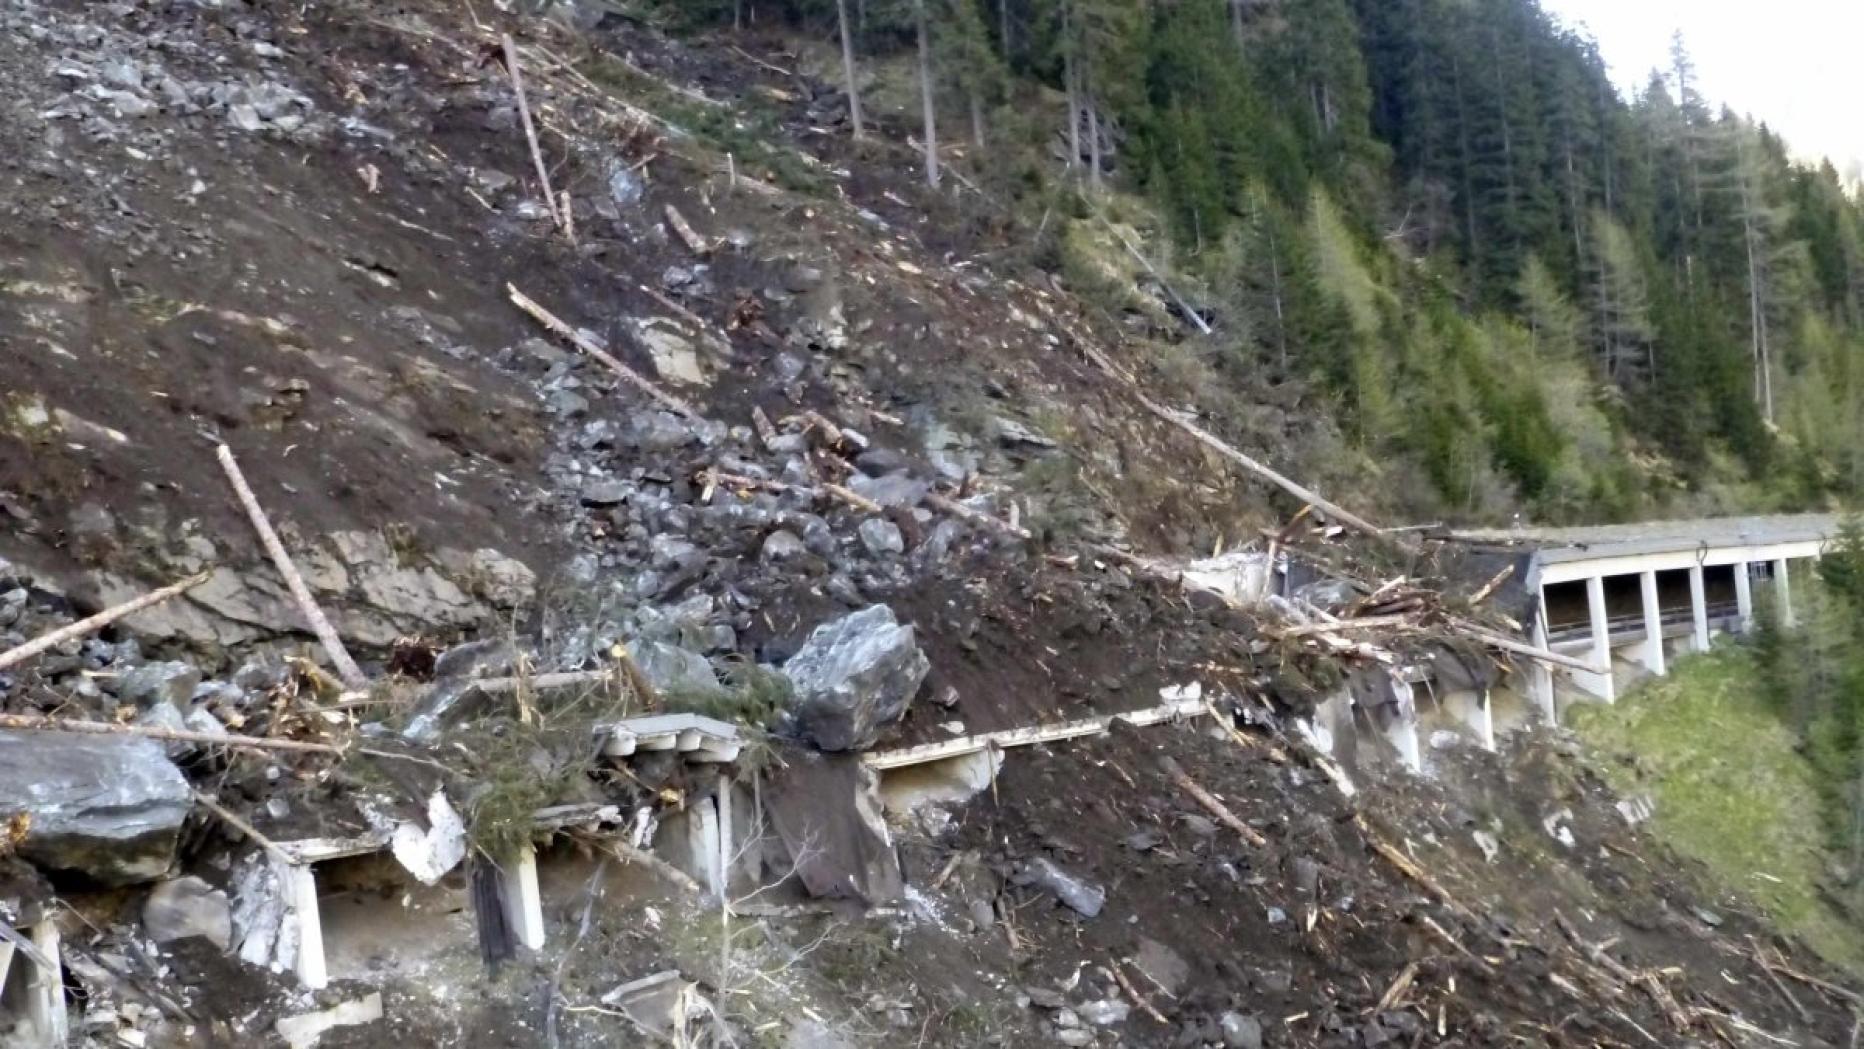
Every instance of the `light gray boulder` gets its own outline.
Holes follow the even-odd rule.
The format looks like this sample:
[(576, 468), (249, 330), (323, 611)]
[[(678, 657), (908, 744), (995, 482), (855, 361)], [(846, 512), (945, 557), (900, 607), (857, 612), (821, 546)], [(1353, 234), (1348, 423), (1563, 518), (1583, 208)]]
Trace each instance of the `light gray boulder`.
[(874, 745), (882, 728), (900, 718), (930, 670), (929, 661), (917, 645), (912, 626), (899, 624), (888, 606), (874, 605), (817, 627), (783, 669), (794, 686), (795, 702), (791, 712), (800, 735), (824, 751), (858, 750)]
[(179, 833), (193, 800), (189, 784), (156, 742), (141, 738), (36, 732), (0, 732), (0, 806), (27, 812), (31, 821), (20, 854), (45, 870), (78, 875), (100, 885), (128, 885), (162, 876), (173, 860)]

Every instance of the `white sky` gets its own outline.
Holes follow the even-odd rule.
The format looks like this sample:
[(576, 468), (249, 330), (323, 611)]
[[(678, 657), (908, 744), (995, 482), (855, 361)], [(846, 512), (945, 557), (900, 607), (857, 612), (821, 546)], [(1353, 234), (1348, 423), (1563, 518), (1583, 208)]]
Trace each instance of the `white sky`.
[(1696, 64), (1703, 94), (1714, 104), (1725, 103), (1764, 122), (1784, 136), (1793, 152), (1805, 158), (1829, 156), (1841, 172), (1856, 178), (1864, 161), (1864, 0), (1543, 0), (1543, 7), (1564, 21), (1591, 29), (1619, 87), (1641, 89), (1653, 65), (1668, 68), (1668, 48), (1673, 31), (1681, 29)]

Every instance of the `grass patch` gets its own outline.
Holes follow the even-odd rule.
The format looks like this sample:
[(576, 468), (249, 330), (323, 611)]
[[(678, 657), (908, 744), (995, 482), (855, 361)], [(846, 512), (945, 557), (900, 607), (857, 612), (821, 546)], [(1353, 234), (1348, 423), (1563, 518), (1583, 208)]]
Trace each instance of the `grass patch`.
[(1864, 975), (1864, 938), (1820, 892), (1828, 861), (1815, 770), (1798, 749), (1797, 735), (1769, 708), (1753, 654), (1738, 647), (1680, 660), (1668, 678), (1655, 679), (1629, 693), (1615, 706), (1579, 706), (1570, 711), (1570, 725), (1591, 744), (1613, 755), (1633, 755), (1635, 760), (1607, 762), (1603, 772), (1620, 793), (1648, 792), (1656, 801), (1655, 832), (1668, 846), (1705, 866), (1715, 888), (1748, 896), (1785, 931), (1800, 938), (1827, 960)]

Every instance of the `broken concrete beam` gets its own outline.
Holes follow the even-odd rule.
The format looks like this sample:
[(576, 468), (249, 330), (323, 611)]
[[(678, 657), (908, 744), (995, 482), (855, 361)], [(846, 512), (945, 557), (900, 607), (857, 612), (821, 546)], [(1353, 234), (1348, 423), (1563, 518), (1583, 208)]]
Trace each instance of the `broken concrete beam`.
[(0, 804), (18, 807), (32, 817), (20, 854), (44, 869), (74, 874), (102, 885), (127, 885), (159, 878), (172, 862), (179, 832), (194, 798), (186, 780), (157, 743), (142, 738), (0, 731)]
[(317, 1044), (327, 1032), (337, 1027), (352, 1026), (375, 1022), (383, 1018), (382, 995), (378, 992), (372, 992), (362, 998), (341, 1003), (331, 1008), (312, 1013), (280, 1018), (275, 1025), (275, 1030), (291, 1049), (309, 1049)]
[(728, 762), (736, 759), (744, 743), (736, 725), (695, 714), (678, 713), (633, 718), (598, 726), (597, 734), (606, 736), (603, 753), (610, 757), (628, 757), (639, 751), (679, 751), (695, 762)]

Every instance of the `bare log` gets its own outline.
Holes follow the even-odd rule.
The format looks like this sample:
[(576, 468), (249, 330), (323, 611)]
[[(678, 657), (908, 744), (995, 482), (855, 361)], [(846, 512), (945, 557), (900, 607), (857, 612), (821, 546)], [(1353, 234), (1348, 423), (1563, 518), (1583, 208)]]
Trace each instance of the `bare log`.
[(1033, 536), (1028, 530), (972, 508), (948, 496), (935, 491), (927, 493), (926, 501), (936, 508), (988, 529), (1025, 541), (1030, 540)]
[(338, 745), (304, 741), (167, 729), (156, 727), (48, 717), (41, 715), (0, 714), (0, 728), (21, 731), (40, 731), (98, 735), (118, 735), (205, 745), (310, 753), (344, 754), (344, 748)]
[(1379, 528), (1242, 452), (1171, 410), (1152, 400), (1143, 393), (1135, 390), (1133, 395), (1152, 413), (1179, 428), (1223, 457), (1277, 486), (1304, 503), (1310, 503), (1336, 520), (1370, 536), (1402, 543)]
[(754, 488), (774, 492), (797, 492), (818, 497), (825, 495), (835, 498), (862, 512), (878, 515), (884, 513), (884, 507), (840, 485), (827, 483), (817, 486), (809, 486), (756, 478), (709, 469), (703, 474), (709, 485), (724, 484), (747, 488)]
[(217, 456), (262, 542), (304, 616), (346, 686), (354, 690), (367, 689), (367, 680), (318, 606), (244, 477), (229, 446), (223, 443), (218, 446)]
[(511, 302), (532, 317), (548, 330), (571, 343), (583, 353), (607, 367), (619, 377), (645, 394), (657, 403), (680, 416), (695, 420), (702, 418), (699, 412), (679, 398), (664, 391), (591, 340), (575, 330), (509, 283), (506, 289)]
[(1511, 563), (1498, 572), (1468, 600), (1471, 606), (1477, 605), (1484, 601), (1514, 573), (1516, 567)]
[(1170, 1027), (1170, 1022), (1145, 995), (1141, 993), (1126, 974), (1121, 961), (1115, 959), (1108, 969), (1121, 989), (1133, 1002), (1135, 1006), (1160, 1025)]
[(196, 802), (200, 804), (229, 825), (246, 836), (270, 854), (288, 864), (296, 865), (298, 861), (291, 855), (245, 820), (219, 803), (216, 798), (195, 789), (193, 795)]
[(206, 581), (211, 575), (211, 571), (203, 571), (183, 580), (115, 606), (41, 636), (0, 654), (0, 670), (7, 669), (69, 640), (85, 636), (125, 617), (173, 598)]
[(1494, 632), (1473, 623), (1458, 620), (1452, 622), (1452, 626), (1469, 637), (1496, 648), (1566, 668), (1596, 674), (1605, 672), (1598, 667), (1577, 658), (1537, 647)]
[(544, 161), (524, 88), (517, 49), (511, 35), (505, 34), (502, 38), (503, 51), (508, 72), (511, 80), (522, 125), (540, 184), (544, 201), (555, 226), (560, 230), (565, 230), (565, 223), (550, 182), (547, 165)]
[(673, 204), (667, 204), (664, 210), (668, 225), (685, 246), (694, 254), (703, 257), (711, 254), (715, 247), (714, 243), (697, 232)]
[(1474, 914), (1458, 901), (1433, 877), (1403, 852), (1381, 838), (1375, 833), (1362, 816), (1355, 816), (1354, 822), (1371, 848), (1402, 874), (1416, 883), (1453, 912), (1464, 918), (1473, 920)]
[(1265, 847), (1269, 843), (1262, 835), (1239, 818), (1220, 800), (1197, 783), (1170, 757), (1160, 758), (1160, 767), (1175, 785), (1220, 822), (1236, 832), (1250, 844), (1257, 847)]

